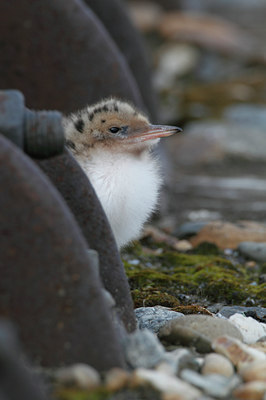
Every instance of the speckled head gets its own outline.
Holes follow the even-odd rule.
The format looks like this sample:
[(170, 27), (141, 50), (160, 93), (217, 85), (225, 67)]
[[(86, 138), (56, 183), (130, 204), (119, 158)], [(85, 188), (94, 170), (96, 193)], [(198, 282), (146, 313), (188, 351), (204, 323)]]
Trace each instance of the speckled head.
[(64, 124), (66, 133), (67, 145), (77, 151), (79, 146), (85, 147), (105, 146), (109, 146), (113, 148), (120, 148), (124, 151), (128, 150), (130, 151), (134, 148), (145, 148), (150, 147), (157, 143), (160, 137), (169, 136), (182, 130), (180, 128), (171, 126), (151, 125), (147, 117), (130, 104), (114, 98), (109, 98), (76, 113), (65, 119)]

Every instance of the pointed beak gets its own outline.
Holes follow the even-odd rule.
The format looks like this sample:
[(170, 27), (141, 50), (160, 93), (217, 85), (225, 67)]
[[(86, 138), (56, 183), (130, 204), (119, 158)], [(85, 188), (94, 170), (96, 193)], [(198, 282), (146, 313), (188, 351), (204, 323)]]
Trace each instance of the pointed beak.
[(176, 133), (181, 132), (182, 132), (182, 129), (178, 127), (173, 126), (157, 125), (149, 125), (148, 127), (143, 129), (139, 130), (128, 137), (127, 142), (134, 143), (142, 142), (159, 138), (164, 137), (170, 136)]

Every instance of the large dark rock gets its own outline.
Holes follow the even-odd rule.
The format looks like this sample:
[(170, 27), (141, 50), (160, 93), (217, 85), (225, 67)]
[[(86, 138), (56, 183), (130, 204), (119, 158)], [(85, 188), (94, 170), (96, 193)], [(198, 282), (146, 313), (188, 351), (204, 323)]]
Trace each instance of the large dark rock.
[(113, 39), (124, 56), (136, 80), (143, 99), (154, 122), (157, 120), (157, 111), (156, 96), (151, 83), (151, 73), (149, 55), (148, 49), (144, 45), (143, 40), (128, 15), (126, 8), (121, 0), (84, 0), (97, 15)]
[(97, 101), (103, 97), (113, 95), (130, 100), (138, 106), (144, 108), (140, 93), (134, 78), (128, 67), (127, 63), (108, 33), (93, 12), (80, 0), (12, 0), (0, 2), (0, 52), (1, 56), (0, 75), (0, 89), (16, 88), (22, 91), (27, 99), (27, 106), (36, 109), (56, 109), (67, 113), (83, 107), (87, 104)]
[(116, 302), (117, 310), (128, 331), (132, 331), (135, 327), (135, 319), (133, 310), (133, 306), (128, 283), (113, 235), (107, 219), (93, 188), (84, 172), (69, 152), (65, 149), (65, 153), (49, 159), (36, 161), (42, 170), (47, 174), (64, 198), (80, 226), (90, 248), (97, 250), (100, 262), (100, 274), (105, 287), (109, 291), (110, 291)]
[(21, 359), (21, 350), (16, 335), (14, 327), (8, 322), (4, 320), (0, 320), (0, 396), (1, 400), (17, 400), (21, 399), (30, 400), (49, 400), (45, 390), (44, 383), (29, 370), (28, 365), (26, 366)]
[(88, 363), (100, 370), (106, 370), (115, 366), (123, 366), (123, 358), (119, 340), (116, 334), (104, 296), (101, 283), (87, 251), (87, 244), (76, 222), (61, 196), (42, 172), (30, 159), (9, 141), (0, 135), (0, 163), (1, 167), (0, 184), (1, 195), (0, 200), (0, 315), (11, 319), (18, 325), (21, 339), (25, 350), (34, 361), (46, 366), (56, 366), (78, 362)]

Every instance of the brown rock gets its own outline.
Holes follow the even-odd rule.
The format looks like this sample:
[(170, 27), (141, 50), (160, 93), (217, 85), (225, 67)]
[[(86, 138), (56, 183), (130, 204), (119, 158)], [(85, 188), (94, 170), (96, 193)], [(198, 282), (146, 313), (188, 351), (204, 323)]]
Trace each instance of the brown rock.
[(242, 385), (237, 388), (233, 391), (233, 395), (238, 399), (249, 400), (261, 400), (263, 399), (266, 392), (266, 382), (255, 381), (254, 382), (250, 382)]
[(239, 372), (243, 379), (243, 380), (248, 382), (251, 381), (261, 381), (266, 382), (266, 359), (262, 360), (256, 361), (248, 365), (241, 368)]
[(261, 352), (253, 348), (252, 348), (238, 340), (234, 338), (227, 336), (221, 336), (213, 341), (212, 346), (215, 351), (219, 353), (224, 355), (231, 360), (231, 361), (238, 369), (249, 363), (256, 361), (262, 360), (266, 360), (266, 356)]
[(203, 242), (208, 242), (216, 244), (219, 248), (236, 248), (240, 242), (247, 241), (262, 242), (266, 242), (266, 225), (250, 221), (241, 221), (237, 224), (219, 221), (213, 221), (203, 227), (198, 234), (194, 237), (190, 239), (190, 241), (194, 247), (199, 244)]
[(142, 237), (151, 237), (154, 242), (157, 243), (164, 243), (176, 250), (181, 251), (187, 251), (192, 249), (192, 247), (191, 243), (186, 240), (179, 240), (176, 238), (153, 226), (149, 225), (145, 227)]
[(120, 368), (113, 368), (107, 372), (105, 379), (105, 385), (107, 389), (108, 390), (112, 391), (116, 391), (126, 386), (129, 382), (130, 378), (130, 374), (126, 371)]
[(191, 42), (208, 49), (214, 49), (224, 53), (236, 52), (239, 54), (248, 54), (252, 51), (251, 44), (251, 39), (234, 25), (222, 19), (195, 13), (191, 14), (176, 12), (168, 12), (162, 18), (159, 27), (160, 34), (169, 39), (176, 39), (180, 41)]

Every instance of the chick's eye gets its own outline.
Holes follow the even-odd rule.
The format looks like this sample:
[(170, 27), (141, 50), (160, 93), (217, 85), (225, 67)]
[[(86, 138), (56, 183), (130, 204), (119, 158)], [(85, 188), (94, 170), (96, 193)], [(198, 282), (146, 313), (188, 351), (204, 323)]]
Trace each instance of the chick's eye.
[(112, 133), (116, 133), (120, 131), (120, 128), (118, 127), (113, 127), (109, 128), (109, 131)]

